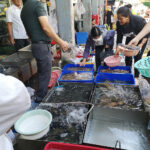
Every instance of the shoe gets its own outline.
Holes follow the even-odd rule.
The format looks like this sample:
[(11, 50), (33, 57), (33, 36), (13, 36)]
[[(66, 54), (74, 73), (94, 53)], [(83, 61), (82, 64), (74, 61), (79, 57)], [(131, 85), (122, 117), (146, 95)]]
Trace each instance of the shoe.
[(35, 95), (34, 96), (33, 95), (31, 99), (36, 103), (41, 103), (43, 98), (39, 97)]

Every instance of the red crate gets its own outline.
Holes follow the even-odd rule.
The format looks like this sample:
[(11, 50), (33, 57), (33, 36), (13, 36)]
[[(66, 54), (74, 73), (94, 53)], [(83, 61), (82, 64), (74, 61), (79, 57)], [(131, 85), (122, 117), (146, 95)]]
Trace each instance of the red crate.
[(60, 74), (61, 74), (61, 70), (55, 70), (51, 72), (51, 77), (49, 83), (48, 88), (51, 88), (55, 86), (57, 82), (57, 80)]
[(53, 142), (50, 142), (45, 146), (44, 150), (110, 150), (112, 149), (101, 148), (89, 146), (79, 145), (72, 144), (62, 143)]

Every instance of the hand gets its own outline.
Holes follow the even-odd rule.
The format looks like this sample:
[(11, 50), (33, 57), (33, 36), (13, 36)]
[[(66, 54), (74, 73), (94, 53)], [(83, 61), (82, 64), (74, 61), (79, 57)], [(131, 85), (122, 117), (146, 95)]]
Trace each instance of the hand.
[(62, 41), (62, 43), (60, 45), (63, 50), (63, 51), (67, 51), (69, 47), (69, 45), (66, 41)]
[(14, 39), (12, 38), (10, 38), (10, 41), (11, 45), (14, 45), (15, 43)]
[(117, 47), (116, 48), (115, 55), (113, 56), (117, 57), (119, 55), (119, 51)]
[(142, 42), (141, 44), (138, 45), (138, 47), (142, 48), (143, 46)]
[(138, 45), (139, 39), (135, 37), (135, 38), (130, 41), (128, 45), (135, 45), (136, 47), (137, 43)]
[(86, 62), (86, 61), (85, 57), (81, 63), (80, 64), (79, 62), (80, 66), (85, 66)]
[(86, 62), (82, 62), (78, 64), (80, 64), (80, 66), (85, 66), (86, 64)]
[(109, 45), (106, 45), (105, 48), (109, 48)]

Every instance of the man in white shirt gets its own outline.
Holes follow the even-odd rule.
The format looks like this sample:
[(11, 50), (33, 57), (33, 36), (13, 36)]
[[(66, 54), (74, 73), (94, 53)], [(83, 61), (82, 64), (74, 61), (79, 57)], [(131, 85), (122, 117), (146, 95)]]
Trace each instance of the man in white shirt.
[(7, 23), (9, 37), (10, 43), (14, 46), (15, 46), (16, 51), (17, 51), (22, 48), (28, 45), (29, 45), (28, 37), (25, 30), (24, 26), (20, 17), (21, 12), (22, 8), (22, 0), (12, 0), (13, 4), (8, 8), (6, 13)]
[(7, 76), (0, 73), (0, 150), (13, 150), (13, 147), (11, 141), (7, 135), (6, 133), (14, 124), (26, 111), (30, 107), (31, 103), (30, 97), (28, 92), (27, 89), (22, 82), (15, 78), (11, 76)]

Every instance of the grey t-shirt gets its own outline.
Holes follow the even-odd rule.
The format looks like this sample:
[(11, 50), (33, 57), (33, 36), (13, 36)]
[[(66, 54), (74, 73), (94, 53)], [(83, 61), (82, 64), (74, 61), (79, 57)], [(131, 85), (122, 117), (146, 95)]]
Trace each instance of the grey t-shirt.
[(38, 19), (38, 17), (43, 16), (47, 16), (47, 13), (44, 6), (42, 2), (35, 0), (27, 0), (27, 1), (24, 6), (21, 13), (21, 18), (25, 27), (27, 33), (31, 39), (32, 42), (43, 41), (50, 42), (51, 40), (45, 33), (42, 29), (42, 28)]

